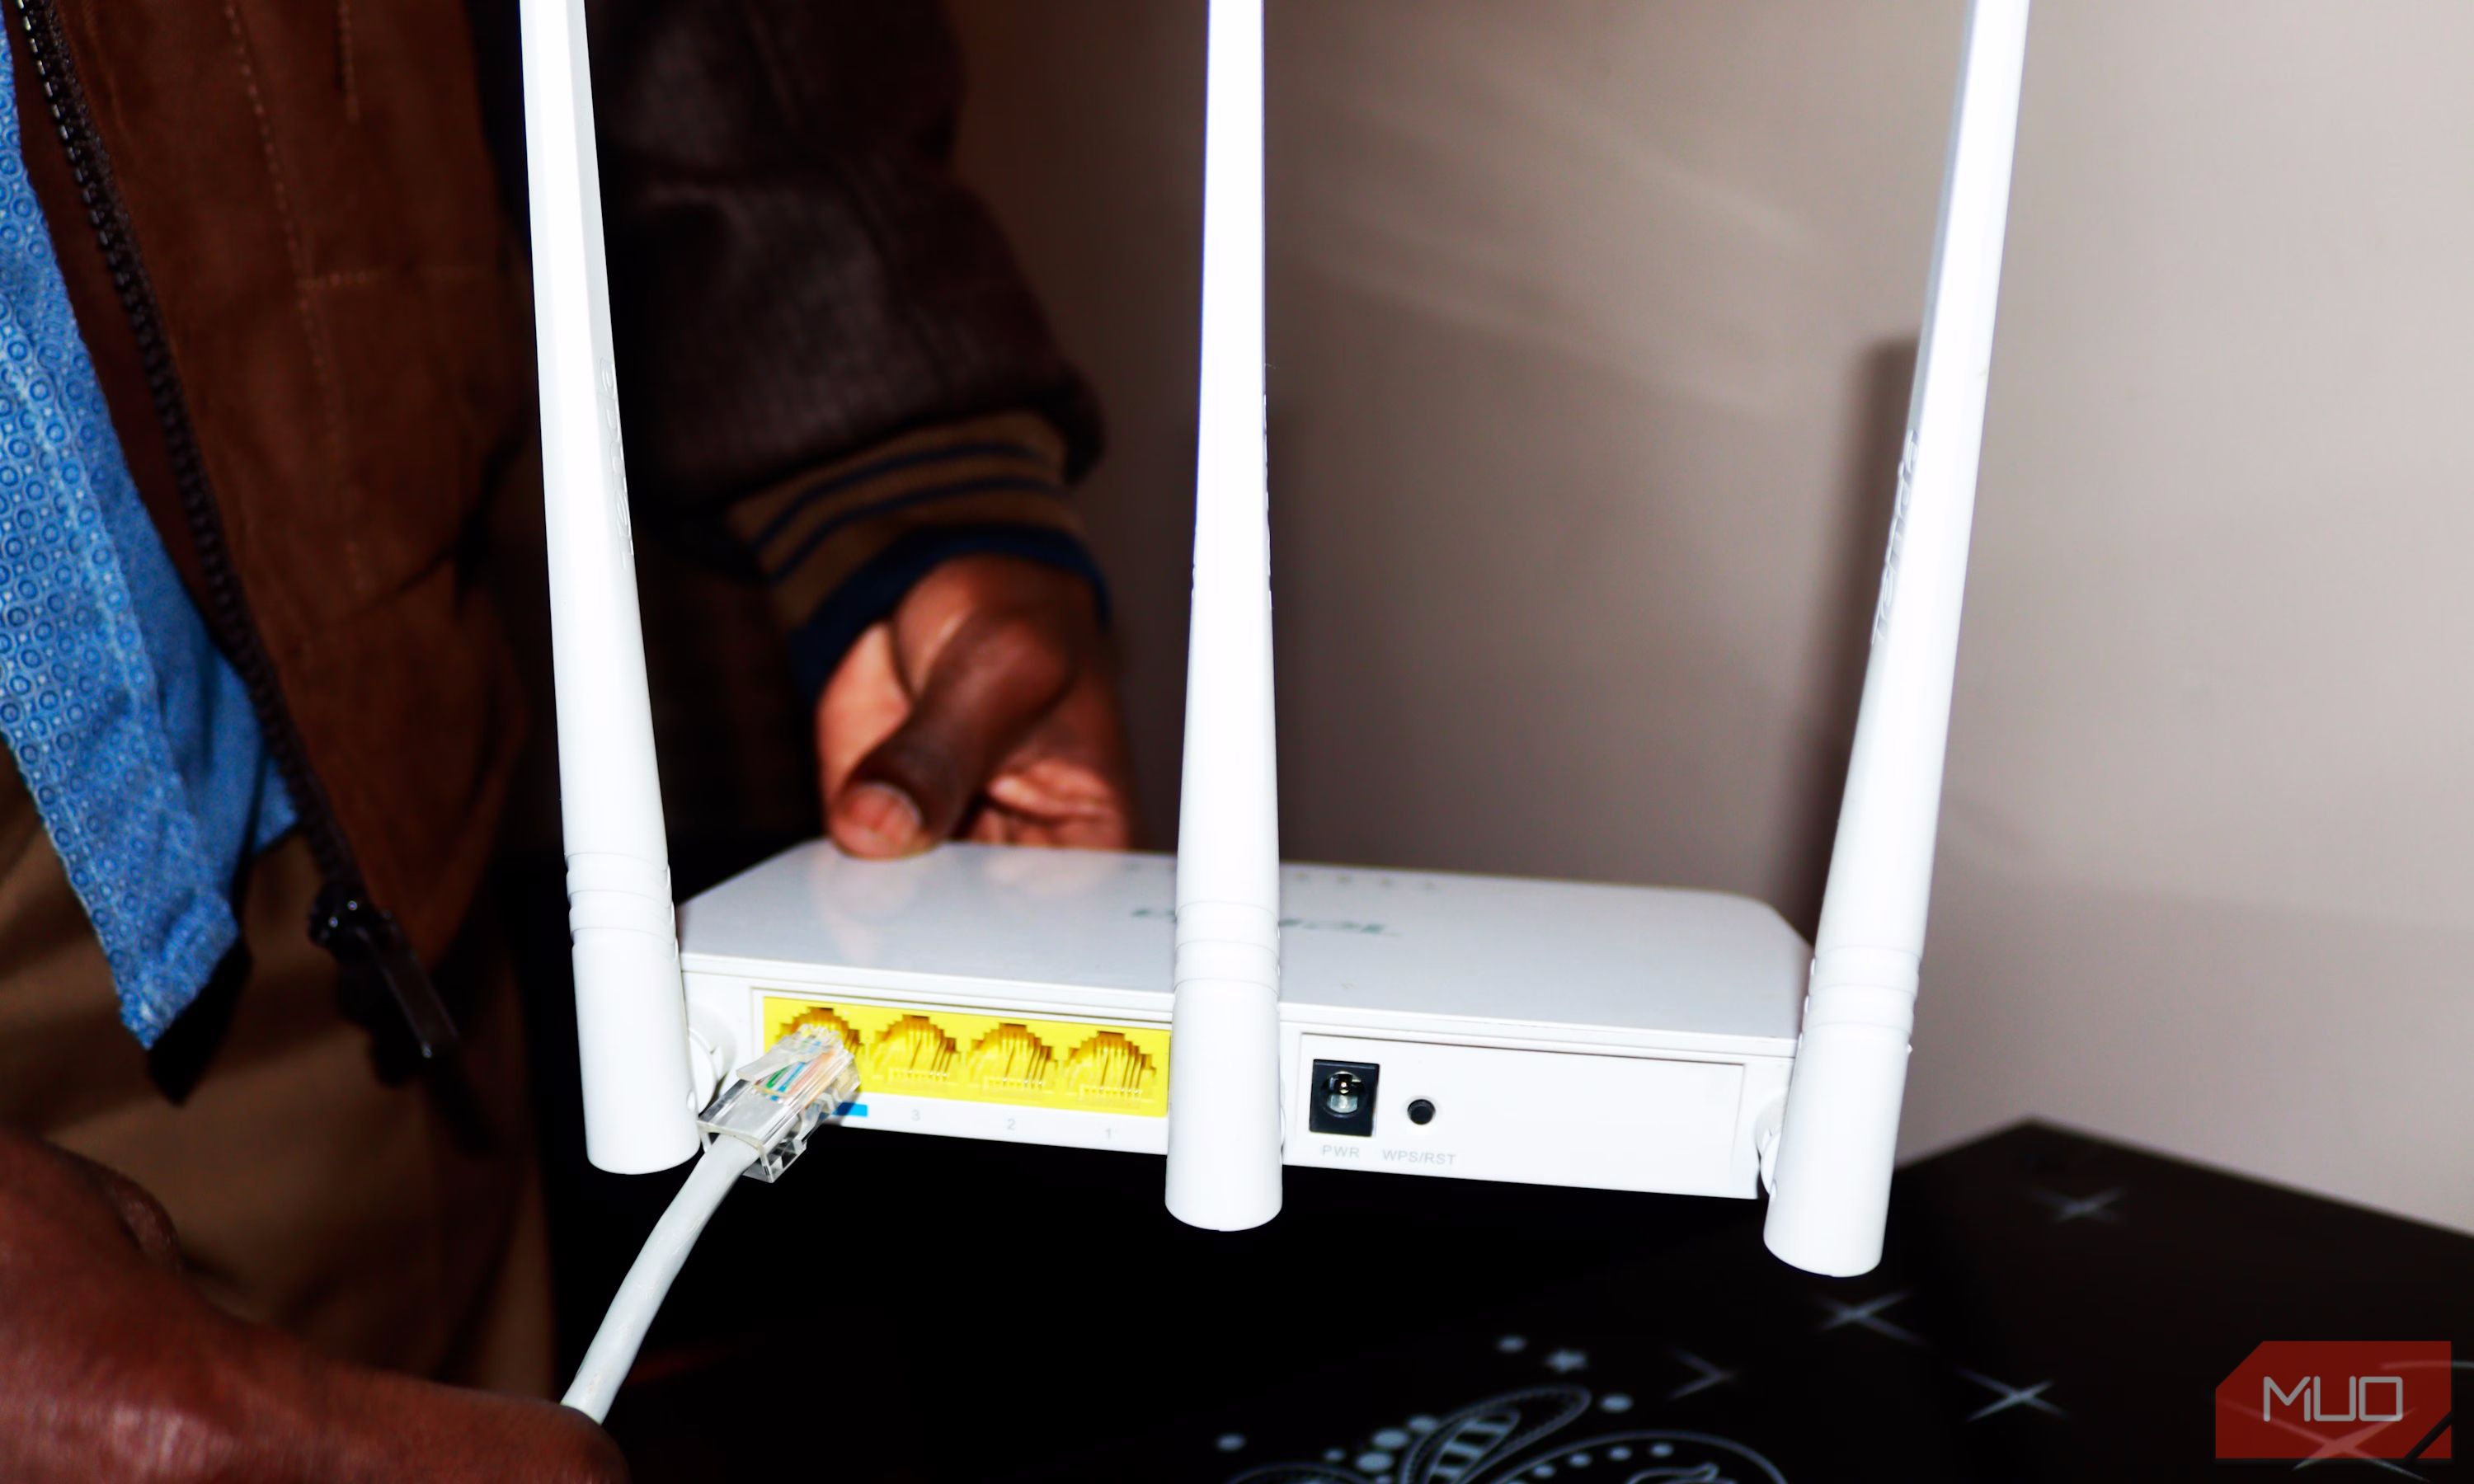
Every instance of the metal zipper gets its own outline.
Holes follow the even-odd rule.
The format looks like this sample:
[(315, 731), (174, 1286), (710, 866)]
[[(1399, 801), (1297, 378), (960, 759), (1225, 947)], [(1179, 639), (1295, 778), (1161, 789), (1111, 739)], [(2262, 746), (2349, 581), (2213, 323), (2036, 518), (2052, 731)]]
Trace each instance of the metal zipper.
[(371, 901), (353, 853), (309, 761), (243, 590), (178, 376), (170, 358), (151, 283), (136, 256), (127, 218), (74, 71), (57, 8), (48, 0), (14, 0), (34, 68), (103, 258), (132, 330), (204, 578), (203, 616), (241, 680), (325, 884), (312, 909), (309, 934), (348, 973), (374, 975), (400, 1013), (422, 1060), (437, 1066), (454, 1054), (459, 1037), (451, 1017), (394, 917)]

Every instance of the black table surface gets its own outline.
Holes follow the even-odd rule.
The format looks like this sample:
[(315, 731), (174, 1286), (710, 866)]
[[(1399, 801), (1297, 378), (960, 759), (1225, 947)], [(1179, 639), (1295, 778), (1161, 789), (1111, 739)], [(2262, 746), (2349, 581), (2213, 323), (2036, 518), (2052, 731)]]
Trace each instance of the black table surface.
[[(2217, 1385), (2263, 1340), (2452, 1340), (2461, 1362), (2474, 1358), (2474, 1238), (2031, 1123), (1912, 1165), (1898, 1175), (1885, 1261), (1864, 1278), (1827, 1281), (1783, 1267), (1759, 1244), (1759, 1208), (1744, 1206), (1715, 1230), (1661, 1243), (1525, 1304), (1467, 1312), (1446, 1281), (1428, 1296), (1434, 1326), (1407, 1342), (1360, 1351), (1348, 1345), (1350, 1289), (1386, 1281), (1379, 1255), (1334, 1264), (1319, 1331), (1328, 1363), (1272, 1395), (1197, 1413), (1029, 1477), (1064, 1482), (1194, 1480), (1252, 1484), (1655, 1484), (1819, 1480), (1983, 1481), (2258, 1478), (2294, 1465), (2213, 1462)], [(2448, 1477), (2450, 1463), (2320, 1462), (2311, 1476)]]
[[(2213, 1463), (2214, 1390), (2259, 1342), (2285, 1339), (2447, 1340), (2474, 1359), (2474, 1238), (2032, 1123), (1914, 1164), (1899, 1173), (1884, 1264), (1864, 1278), (1827, 1281), (1784, 1267), (1759, 1242), (1760, 1205), (1294, 1169), (1282, 1217), (1255, 1233), (1195, 1233), (1162, 1213), (1157, 1160), (875, 1134), (834, 1135), (778, 1185), (740, 1192), (699, 1246), (610, 1422), (644, 1482), (751, 1472), (781, 1479), (1298, 1484), (1768, 1484), (1776, 1480), (2023, 1482), (2268, 1477), (2293, 1465)], [(611, 1230), (610, 1282), (667, 1190), (638, 1180)], [(2453, 1464), (2314, 1464), (2310, 1476), (2449, 1478)]]

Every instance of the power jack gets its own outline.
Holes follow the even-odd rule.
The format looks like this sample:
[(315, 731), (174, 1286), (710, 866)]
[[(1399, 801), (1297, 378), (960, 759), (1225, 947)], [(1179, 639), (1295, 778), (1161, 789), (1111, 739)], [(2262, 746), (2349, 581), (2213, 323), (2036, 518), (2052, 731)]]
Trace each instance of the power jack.
[(1379, 1072), (1378, 1065), (1319, 1060), (1313, 1064), (1308, 1127), (1315, 1133), (1365, 1137), (1372, 1135)]

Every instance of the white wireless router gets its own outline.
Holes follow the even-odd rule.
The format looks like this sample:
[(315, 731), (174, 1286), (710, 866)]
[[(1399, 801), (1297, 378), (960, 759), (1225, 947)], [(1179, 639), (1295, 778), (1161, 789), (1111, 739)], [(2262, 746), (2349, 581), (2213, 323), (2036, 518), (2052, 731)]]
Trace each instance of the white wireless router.
[(1879, 1261), (1923, 940), (2024, 59), (2028, 0), (1972, 4), (1897, 505), (1818, 942), (1811, 950), (1769, 907), (1719, 894), (1278, 864), (1263, 389), (1262, 0), (1213, 0), (1210, 11), (1198, 507), (1181, 826), (1177, 857), (956, 845), (901, 863), (858, 862), (820, 841), (775, 858), (687, 904), (674, 937), (624, 495), (579, 0), (525, 0), (525, 63), (559, 729), (589, 1157), (612, 1171), (663, 1169), (696, 1152), (695, 1111), (726, 1070), (798, 1025), (833, 1029), (859, 1057), (861, 1089), (843, 1124), (1166, 1156), (1168, 1208), (1196, 1226), (1243, 1229), (1277, 1214), (1283, 1163), (1749, 1198), (1770, 1185), (1766, 1241), (1784, 1260), (1822, 1274), (1859, 1274)]

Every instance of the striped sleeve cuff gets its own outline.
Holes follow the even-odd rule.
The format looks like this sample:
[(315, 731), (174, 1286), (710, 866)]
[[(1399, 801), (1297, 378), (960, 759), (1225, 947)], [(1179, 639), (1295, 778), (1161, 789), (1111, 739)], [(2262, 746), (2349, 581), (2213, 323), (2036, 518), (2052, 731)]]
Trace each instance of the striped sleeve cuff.
[(1033, 413), (1013, 413), (954, 422), (903, 435), (854, 458), (736, 502), (725, 520), (751, 555), (788, 641), (795, 678), (813, 702), (861, 632), (890, 612), (915, 582), (941, 562), (965, 554), (999, 553), (1042, 562), (1087, 577), (1105, 613), (1105, 589), (1085, 547), (1063, 478), (1065, 442), (1046, 419)]

